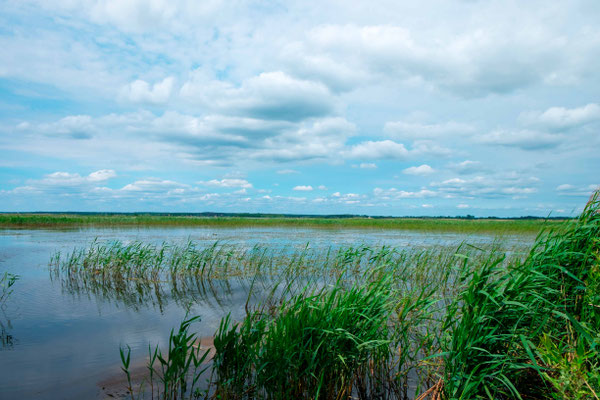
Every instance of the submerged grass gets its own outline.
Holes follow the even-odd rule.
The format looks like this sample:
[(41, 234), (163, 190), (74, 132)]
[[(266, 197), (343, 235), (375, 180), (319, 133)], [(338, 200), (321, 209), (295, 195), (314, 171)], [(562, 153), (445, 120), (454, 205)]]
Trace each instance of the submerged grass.
[[(360, 281), (364, 272), (381, 267), (391, 277), (398, 292), (404, 292), (434, 286), (436, 295), (443, 296), (452, 291), (449, 276), (462, 259), (455, 257), (455, 248), (446, 248), (402, 250), (385, 246), (379, 247), (360, 246), (345, 248), (314, 249), (307, 246), (299, 249), (285, 248), (280, 250), (259, 246), (248, 248), (217, 243), (201, 248), (195, 243), (154, 245), (140, 242), (127, 243), (113, 242), (102, 243), (95, 241), (88, 247), (65, 253), (55, 253), (50, 261), (51, 278), (60, 280), (64, 289), (74, 294), (92, 294), (134, 305), (149, 303), (161, 305), (170, 297), (180, 300), (218, 300), (220, 296), (227, 295), (231, 286), (247, 291), (249, 296), (258, 295), (265, 301), (278, 302), (277, 297), (290, 296), (309, 285), (315, 287)], [(469, 254), (475, 259), (480, 259), (485, 252), (470, 247)], [(520, 257), (519, 249), (512, 249), (513, 257)], [(497, 247), (501, 244), (490, 244), (490, 248)]]
[(82, 227), (126, 227), (130, 226), (141, 227), (159, 226), (203, 227), (282, 227), (331, 228), (337, 229), (354, 228), (359, 229), (363, 228), (409, 230), (436, 232), (489, 233), (537, 233), (543, 226), (560, 224), (563, 220), (526, 219), (498, 219), (494, 218), (484, 219), (450, 218), (409, 218), (329, 217), (281, 217), (275, 216), (253, 217), (248, 216), (242, 217), (229, 216), (225, 217), (187, 216), (169, 215), (171, 216), (141, 214), (131, 215), (108, 214), (104, 215), (56, 214), (37, 214), (31, 213), (9, 214), (0, 214), (0, 227), (11, 228), (34, 228), (38, 227), (53, 228)]

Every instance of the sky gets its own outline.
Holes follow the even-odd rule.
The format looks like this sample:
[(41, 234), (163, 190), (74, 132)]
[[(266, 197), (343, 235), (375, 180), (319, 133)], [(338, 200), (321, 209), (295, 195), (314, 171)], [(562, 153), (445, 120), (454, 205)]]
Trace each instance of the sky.
[(443, 0), (401, 1), (76, 0), (0, 1), (0, 211), (239, 212), (384, 215), (403, 216), (473, 215), (477, 216), (574, 215), (580, 211), (600, 180), (600, 1)]

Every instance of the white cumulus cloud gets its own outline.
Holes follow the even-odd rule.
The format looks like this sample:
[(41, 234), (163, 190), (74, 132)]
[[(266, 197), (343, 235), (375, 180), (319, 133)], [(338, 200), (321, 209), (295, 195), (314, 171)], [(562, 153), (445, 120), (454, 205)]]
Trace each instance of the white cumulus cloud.
[(122, 98), (135, 103), (150, 103), (159, 104), (167, 102), (169, 99), (173, 90), (174, 82), (174, 77), (168, 77), (161, 81), (151, 84), (143, 80), (136, 80), (127, 85), (122, 89), (121, 94)]
[(313, 187), (309, 185), (298, 185), (293, 188), (294, 191), (312, 191), (313, 189)]
[(425, 175), (429, 175), (435, 172), (436, 172), (433, 168), (426, 164), (422, 164), (424, 165), (410, 167), (403, 170), (404, 174), (421, 176)]

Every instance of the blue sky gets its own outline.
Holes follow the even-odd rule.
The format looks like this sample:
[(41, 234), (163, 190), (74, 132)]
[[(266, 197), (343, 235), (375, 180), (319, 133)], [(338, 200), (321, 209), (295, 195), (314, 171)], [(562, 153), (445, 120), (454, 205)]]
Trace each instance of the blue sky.
[(474, 215), (479, 216), (570, 215), (579, 211), (600, 180), (600, 3), (596, 0), (560, 2), (524, 1), (257, 1), (127, 0), (35, 1), (0, 1), (0, 211), (204, 211), (392, 215)]

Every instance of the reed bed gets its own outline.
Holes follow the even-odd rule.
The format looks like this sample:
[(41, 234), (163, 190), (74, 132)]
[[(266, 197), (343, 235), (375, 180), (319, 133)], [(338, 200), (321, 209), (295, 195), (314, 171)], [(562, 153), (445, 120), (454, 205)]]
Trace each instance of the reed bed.
[(483, 219), (465, 218), (438, 218), (380, 217), (376, 218), (366, 217), (324, 217), (264, 216), (260, 217), (244, 216), (202, 216), (137, 214), (133, 215), (108, 214), (92, 215), (70, 214), (46, 214), (23, 213), (19, 214), (0, 214), (0, 227), (9, 228), (66, 228), (89, 227), (222, 227), (282, 227), (344, 229), (376, 229), (409, 230), (432, 232), (478, 233), (505, 234), (536, 233), (545, 225), (559, 225), (563, 219), (554, 219), (548, 220), (537, 218), (512, 219), (490, 218)]
[[(249, 248), (217, 243), (204, 247), (190, 241), (184, 244), (165, 243), (158, 245), (139, 242), (123, 243), (118, 241), (102, 243), (94, 240), (89, 246), (66, 253), (57, 252), (52, 257), (49, 264), (52, 279), (60, 280), (64, 290), (77, 295), (96, 295), (108, 299), (123, 302), (131, 306), (162, 305), (170, 298), (180, 301), (217, 301), (234, 287), (251, 295), (260, 293), (262, 298), (277, 302), (277, 297), (292, 295), (306, 286), (321, 287), (334, 284), (348, 284), (362, 281), (364, 272), (380, 268), (392, 277), (397, 291), (408, 292), (414, 289), (429, 287), (435, 282), (437, 296), (452, 296), (451, 275), (462, 261), (455, 248), (439, 248), (402, 250), (385, 246), (378, 247), (362, 246), (338, 248), (310, 248), (308, 244), (302, 248), (275, 249), (259, 246)], [(479, 260), (489, 251), (464, 245), (459, 251)], [(519, 257), (524, 252), (511, 248), (513, 257)], [(490, 243), (489, 249), (500, 247), (501, 243)]]
[[(465, 257), (479, 261), (502, 244), (492, 243), (485, 249), (471, 247), (400, 250), (386, 246), (314, 249), (309, 247), (278, 250), (257, 246), (248, 249), (216, 243), (207, 247), (198, 247), (193, 241), (184, 244), (106, 243), (94, 242), (89, 247), (53, 256), (50, 263), (51, 274), (68, 291), (79, 294), (97, 295), (134, 306), (163, 305), (170, 298), (176, 301), (222, 301), (233, 287), (247, 294), (246, 317), (242, 322), (226, 317), (215, 337), (216, 357), (214, 361), (213, 380), (208, 386), (208, 393), (226, 398), (276, 397), (277, 388), (289, 387), (284, 381), (295, 374), (263, 382), (259, 378), (283, 369), (284, 365), (269, 363), (265, 360), (295, 359), (305, 352), (322, 356), (311, 361), (311, 368), (320, 368), (308, 373), (289, 396), (314, 396), (314, 374), (324, 386), (319, 391), (321, 398), (328, 398), (342, 390), (349, 394), (361, 393), (364, 399), (378, 394), (387, 398), (407, 398), (432, 384), (437, 378), (439, 362), (424, 359), (439, 352), (440, 340), (438, 336), (448, 302), (457, 295), (456, 277)], [(339, 375), (344, 377), (331, 387), (331, 377)], [(323, 360), (333, 358), (340, 365), (326, 364)], [(289, 354), (276, 354), (277, 348), (290, 350)], [(514, 259), (523, 256), (515, 249), (511, 249)], [(306, 369), (307, 365), (297, 364), (296, 369)], [(265, 328), (259, 336), (260, 325)], [(329, 354), (321, 354), (327, 347)], [(293, 325), (300, 320), (304, 325)], [(289, 334), (297, 331), (299, 336)]]
[(481, 266), (465, 266), (461, 277), (464, 287), (454, 304), (449, 307), (445, 328), (450, 337), (444, 357), (444, 392), (446, 398), (457, 399), (483, 398), (498, 399), (530, 398), (541, 399), (598, 399), (600, 387), (600, 293), (598, 284), (600, 277), (600, 194), (596, 193), (578, 219), (563, 225), (539, 237), (524, 262), (508, 264), (508, 268), (501, 266), (502, 256), (492, 257)]

